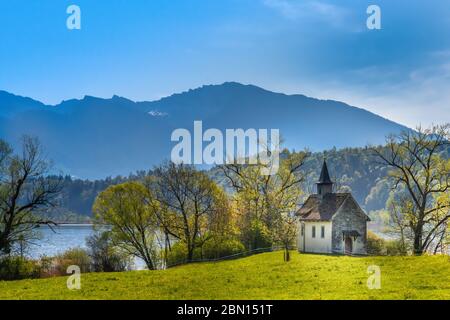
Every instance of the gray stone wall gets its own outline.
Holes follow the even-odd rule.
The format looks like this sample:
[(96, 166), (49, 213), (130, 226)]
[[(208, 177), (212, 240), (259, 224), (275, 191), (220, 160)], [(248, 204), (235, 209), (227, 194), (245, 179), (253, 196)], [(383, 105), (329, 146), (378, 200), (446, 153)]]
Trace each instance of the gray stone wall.
[(333, 216), (332, 223), (332, 249), (333, 253), (344, 253), (343, 231), (349, 231), (354, 230), (358, 231), (361, 236), (356, 239), (353, 243), (353, 254), (367, 254), (367, 216), (362, 211), (356, 202), (353, 197), (349, 197), (343, 204), (337, 213)]

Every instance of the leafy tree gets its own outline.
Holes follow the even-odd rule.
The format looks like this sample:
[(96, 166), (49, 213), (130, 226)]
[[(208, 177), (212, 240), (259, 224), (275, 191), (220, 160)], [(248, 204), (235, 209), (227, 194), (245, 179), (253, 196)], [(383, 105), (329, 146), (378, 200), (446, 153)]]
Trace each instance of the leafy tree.
[(290, 253), (289, 251), (292, 245), (294, 245), (297, 237), (298, 231), (298, 218), (294, 212), (284, 212), (280, 214), (274, 226), (272, 233), (273, 238), (275, 243), (279, 243), (283, 246), (284, 250), (284, 261), (290, 261)]
[(450, 219), (450, 161), (445, 155), (450, 144), (449, 140), (450, 136), (448, 124), (425, 129), (419, 128), (415, 131), (409, 130), (396, 135), (388, 136), (386, 148), (374, 148), (374, 150), (383, 163), (390, 167), (389, 176), (395, 187), (404, 187), (407, 200), (405, 204), (400, 204), (404, 218), (407, 219), (407, 225), (413, 236), (413, 247), (415, 255), (419, 255), (431, 248), (436, 238)]
[(0, 141), (0, 252), (6, 253), (10, 253), (16, 243), (20, 242), (22, 246), (31, 240), (37, 235), (32, 231), (42, 225), (50, 225), (55, 224), (50, 220), (41, 218), (39, 214), (56, 205), (56, 201), (61, 189), (61, 179), (46, 179), (46, 176), (50, 170), (51, 166), (49, 161), (44, 158), (41, 146), (37, 139), (26, 136), (23, 139), (22, 150), (21, 154), (14, 154), (11, 148), (4, 142)]
[(130, 254), (143, 260), (149, 270), (153, 270), (157, 268), (159, 260), (158, 236), (159, 224), (157, 213), (160, 208), (159, 204), (152, 193), (141, 183), (137, 182), (127, 182), (122, 184), (109, 187), (98, 196), (94, 204), (93, 210), (96, 216), (96, 224), (101, 227), (106, 224), (111, 226), (111, 239), (114, 244)]
[(302, 194), (301, 185), (304, 179), (303, 166), (308, 154), (304, 152), (292, 153), (285, 151), (278, 170), (273, 175), (264, 175), (263, 170), (267, 171), (266, 165), (260, 163), (252, 165), (229, 164), (221, 166), (221, 170), (235, 191), (234, 199), (239, 212), (239, 217), (243, 241), (249, 249), (255, 249), (266, 245), (268, 238), (262, 235), (268, 234), (271, 242), (281, 242), (287, 249), (292, 242), (296, 235), (297, 227), (292, 214), (296, 209)]

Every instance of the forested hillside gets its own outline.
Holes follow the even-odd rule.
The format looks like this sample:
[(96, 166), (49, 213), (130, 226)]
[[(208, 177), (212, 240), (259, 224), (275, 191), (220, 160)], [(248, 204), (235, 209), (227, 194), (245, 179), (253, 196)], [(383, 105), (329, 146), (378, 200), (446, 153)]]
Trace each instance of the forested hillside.
[[(92, 217), (92, 206), (98, 194), (110, 186), (122, 183), (131, 180), (136, 180), (148, 173), (145, 172), (138, 172), (127, 177), (118, 176), (116, 177), (109, 177), (105, 179), (97, 180), (88, 180), (74, 179), (69, 176), (64, 176), (62, 183), (63, 184), (61, 193), (58, 200), (58, 206), (45, 213), (48, 216), (54, 221), (62, 223), (81, 223), (90, 222)], [(59, 177), (52, 176), (48, 179), (58, 179)]]
[[(312, 153), (306, 160), (303, 171), (306, 179), (303, 185), (305, 196), (315, 192), (315, 183), (318, 179), (324, 156), (327, 160), (329, 169), (335, 184), (336, 191), (351, 191), (363, 208), (368, 212), (384, 208), (390, 189), (385, 178), (387, 174), (387, 167), (379, 163), (371, 150), (367, 148), (348, 148), (339, 150), (334, 149), (323, 153)], [(122, 183), (126, 181), (139, 179), (146, 175), (146, 171), (141, 171), (126, 177), (118, 176), (95, 181), (74, 179), (68, 176), (64, 178), (64, 185), (59, 208), (53, 210), (51, 214), (57, 221), (86, 222), (91, 216), (91, 209), (97, 195), (111, 185)], [(214, 168), (209, 171), (211, 176), (221, 184), (225, 185), (225, 180), (220, 171)]]

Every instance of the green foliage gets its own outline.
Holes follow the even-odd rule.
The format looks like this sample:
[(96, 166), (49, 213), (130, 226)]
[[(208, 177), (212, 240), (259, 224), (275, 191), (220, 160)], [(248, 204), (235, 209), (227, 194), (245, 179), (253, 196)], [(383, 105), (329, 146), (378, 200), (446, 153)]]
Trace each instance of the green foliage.
[(67, 270), (69, 266), (75, 265), (79, 267), (82, 273), (91, 272), (91, 265), (92, 261), (88, 253), (85, 249), (79, 248), (73, 248), (68, 250), (61, 254), (57, 255), (54, 259), (54, 267), (56, 274), (53, 275), (67, 275)]
[(370, 231), (369, 230), (367, 237), (367, 252), (369, 255), (373, 255), (375, 256), (380, 255), (384, 255), (385, 245), (385, 241), (372, 232)]
[(386, 242), (385, 240), (386, 255), (391, 256), (396, 256), (407, 255), (407, 253), (403, 244), (398, 240), (387, 240)]
[(206, 259), (215, 259), (219, 258), (233, 255), (241, 253), (245, 251), (245, 247), (239, 240), (235, 239), (226, 239), (221, 241), (210, 241), (205, 244), (202, 249), (203, 253), (203, 257)]
[[(354, 257), (300, 254), (292, 251), (290, 263), (284, 263), (282, 259), (283, 251), (260, 254), (241, 259), (209, 263), (197, 263), (171, 268), (167, 270), (114, 273), (98, 273), (82, 274), (82, 290), (67, 290), (65, 277), (7, 282), (0, 282), (0, 299), (103, 299), (108, 300), (123, 299), (228, 300), (236, 299), (240, 300), (255, 299), (260, 300), (290, 299), (294, 300), (315, 299), (327, 300), (334, 299), (370, 299), (374, 300), (385, 299), (403, 300), (408, 299), (450, 299), (450, 277), (449, 258), (444, 256), (372, 257)], [(381, 290), (369, 290), (367, 286), (368, 275), (367, 270), (370, 265), (381, 266)]]
[[(239, 240), (235, 239), (221, 239), (217, 241), (211, 240), (205, 243), (202, 248), (197, 248), (194, 250), (193, 259), (195, 261), (208, 260), (212, 260), (230, 256), (241, 253), (245, 252), (245, 247)], [(171, 248), (168, 254), (167, 266), (182, 264), (187, 262), (187, 250), (186, 246), (179, 242), (176, 242)]]
[[(179, 242), (176, 243), (172, 245), (167, 257), (167, 265), (169, 266), (181, 264), (186, 262), (187, 260), (187, 247), (183, 244)], [(197, 251), (193, 254), (195, 254), (194, 259), (199, 259), (199, 256), (197, 255)]]
[(246, 242), (248, 250), (254, 249), (272, 247), (272, 239), (271, 234), (267, 226), (261, 221), (255, 219), (251, 221), (250, 226), (247, 230), (244, 238)]
[(303, 166), (308, 155), (308, 152), (292, 153), (284, 151), (281, 162), (273, 174), (266, 175), (274, 169), (270, 164), (261, 163), (244, 166), (237, 164), (227, 164), (220, 167), (229, 184), (234, 190), (234, 200), (238, 226), (240, 230), (240, 238), (248, 250), (270, 247), (275, 243), (280, 243), (287, 248), (295, 240), (297, 229), (296, 219), (292, 214), (298, 207), (302, 193), (301, 184), (304, 180)]
[(96, 215), (96, 223), (101, 227), (106, 224), (111, 226), (110, 234), (113, 243), (130, 254), (142, 259), (150, 270), (156, 269), (159, 263), (159, 256), (157, 239), (159, 228), (158, 219), (157, 215), (160, 208), (159, 204), (151, 192), (142, 183), (136, 182), (127, 182), (122, 184), (109, 187), (98, 196), (93, 209)]
[(407, 253), (404, 246), (400, 240), (386, 240), (379, 237), (375, 233), (368, 231), (367, 247), (367, 251), (369, 255), (378, 256), (382, 256), (382, 255), (386, 256), (407, 255)]
[(40, 274), (38, 265), (33, 261), (22, 257), (16, 256), (5, 256), (0, 258), (0, 280), (16, 280), (30, 278), (38, 278)]

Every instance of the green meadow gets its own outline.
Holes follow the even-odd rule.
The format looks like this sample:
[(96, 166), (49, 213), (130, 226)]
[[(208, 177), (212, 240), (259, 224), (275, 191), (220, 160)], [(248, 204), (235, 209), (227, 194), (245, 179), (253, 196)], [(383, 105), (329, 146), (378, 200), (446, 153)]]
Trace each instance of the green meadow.
[[(94, 273), (81, 275), (81, 290), (71, 291), (66, 286), (67, 277), (59, 277), (43, 279), (0, 282), (0, 299), (341, 299), (450, 299), (450, 256), (392, 257), (354, 257), (300, 254), (292, 251), (292, 260), (287, 263), (283, 261), (282, 252), (271, 252), (231, 261), (192, 264), (159, 271), (138, 271), (118, 273)], [(381, 271), (381, 289), (368, 289), (367, 282), (369, 275), (367, 268), (372, 265), (379, 266)]]

